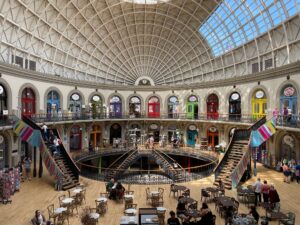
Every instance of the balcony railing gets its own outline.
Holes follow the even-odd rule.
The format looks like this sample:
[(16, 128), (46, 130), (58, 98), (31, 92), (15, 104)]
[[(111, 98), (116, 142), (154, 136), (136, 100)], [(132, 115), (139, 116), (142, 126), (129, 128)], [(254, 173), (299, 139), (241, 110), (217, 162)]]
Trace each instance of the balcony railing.
[(201, 114), (195, 115), (191, 117), (191, 115), (186, 113), (168, 114), (160, 114), (160, 116), (153, 118), (142, 114), (138, 116), (130, 115), (126, 114), (115, 116), (112, 113), (108, 114), (102, 114), (94, 115), (91, 113), (65, 113), (58, 116), (59, 115), (41, 114), (35, 114), (31, 115), (31, 119), (36, 123), (49, 122), (71, 121), (78, 120), (136, 120), (143, 119), (155, 120), (159, 119), (164, 120), (176, 120), (181, 119), (179, 120), (199, 121), (203, 120), (204, 121), (217, 121), (230, 122), (249, 123), (253, 123), (259, 120), (259, 117), (255, 116), (255, 117), (249, 114), (240, 114), (236, 115), (230, 114), (218, 114), (218, 116), (211, 117), (211, 116), (206, 114)]
[(14, 115), (0, 115), (0, 127), (11, 126), (19, 119)]
[(279, 115), (276, 122), (276, 126), (290, 127), (295, 128), (300, 128), (300, 116), (295, 115), (287, 116), (283, 116)]

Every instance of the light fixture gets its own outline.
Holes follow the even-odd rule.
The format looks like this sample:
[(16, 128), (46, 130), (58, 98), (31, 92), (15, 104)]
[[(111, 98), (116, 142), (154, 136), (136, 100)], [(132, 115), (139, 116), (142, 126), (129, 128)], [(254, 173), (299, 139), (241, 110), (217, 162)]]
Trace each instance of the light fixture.
[(288, 75), (287, 78), (287, 80), (290, 80), (290, 75)]
[(258, 81), (258, 85), (260, 85), (260, 81)]

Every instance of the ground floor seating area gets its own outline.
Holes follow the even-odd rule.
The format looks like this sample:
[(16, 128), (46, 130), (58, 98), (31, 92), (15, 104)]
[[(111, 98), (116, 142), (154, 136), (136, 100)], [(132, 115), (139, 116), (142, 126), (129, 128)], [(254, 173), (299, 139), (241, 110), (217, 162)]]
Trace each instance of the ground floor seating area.
[[(172, 210), (176, 212), (176, 208), (178, 201), (178, 196), (184, 196), (180, 201), (185, 201), (189, 206), (189, 214), (195, 221), (199, 215), (197, 212), (201, 207), (202, 203), (206, 202), (214, 215), (216, 215), (216, 225), (224, 224), (224, 214), (223, 209), (231, 204), (239, 215), (236, 221), (244, 222), (243, 215), (249, 213), (251, 204), (252, 206), (251, 197), (246, 196), (247, 192), (250, 196), (252, 194), (245, 189), (256, 181), (255, 177), (252, 178), (243, 185), (242, 195), (240, 189), (227, 190), (221, 194), (213, 184), (214, 182), (213, 176), (203, 179), (186, 183), (181, 183), (171, 187), (170, 184), (162, 185), (132, 185), (122, 184), (126, 190), (123, 201), (117, 201), (108, 199), (108, 193), (106, 192), (105, 183), (91, 180), (84, 178), (80, 178), (80, 182), (83, 186), (77, 187), (69, 191), (54, 191), (52, 178), (49, 175), (42, 178), (33, 178), (32, 181), (25, 181), (22, 185), (22, 189), (18, 195), (12, 196), (12, 204), (4, 205), (0, 205), (0, 224), (11, 225), (29, 225), (34, 214), (35, 210), (39, 209), (47, 219), (56, 209), (62, 211), (60, 218), (56, 217), (56, 222), (64, 220), (64, 224), (80, 225), (82, 216), (87, 214), (91, 224), (119, 225), (122, 219), (126, 222), (126, 216), (138, 215), (141, 209), (156, 208), (158, 224), (165, 224), (169, 216), (169, 212)], [(300, 198), (297, 194), (300, 184), (283, 182), (283, 174), (276, 171), (267, 169), (261, 165), (258, 165), (258, 175), (262, 180), (266, 179), (270, 183), (274, 184), (280, 196), (280, 213), (276, 212), (267, 211), (264, 205), (257, 207), (258, 212), (262, 218), (267, 214), (274, 219), (268, 225), (278, 224), (281, 212), (289, 218), (300, 214), (299, 203)], [(295, 216), (295, 224), (300, 224), (300, 217)], [(50, 218), (53, 222), (54, 218)], [(260, 225), (263, 218), (259, 222)]]

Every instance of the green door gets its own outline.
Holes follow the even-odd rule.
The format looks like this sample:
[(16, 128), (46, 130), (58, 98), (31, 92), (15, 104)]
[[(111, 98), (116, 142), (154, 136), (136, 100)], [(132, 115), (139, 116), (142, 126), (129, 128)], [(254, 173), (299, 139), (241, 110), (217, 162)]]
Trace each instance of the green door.
[(197, 119), (198, 117), (198, 104), (193, 102), (188, 102), (186, 107), (187, 111), (187, 118), (190, 119)]

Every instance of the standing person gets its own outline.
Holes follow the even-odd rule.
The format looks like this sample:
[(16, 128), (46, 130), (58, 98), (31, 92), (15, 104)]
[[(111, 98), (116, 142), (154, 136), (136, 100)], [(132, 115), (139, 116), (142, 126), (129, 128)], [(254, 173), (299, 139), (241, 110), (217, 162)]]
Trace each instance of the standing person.
[(218, 185), (219, 185), (219, 193), (220, 191), (222, 195), (225, 195), (225, 188), (224, 184), (220, 178)]
[(152, 135), (149, 140), (150, 144), (150, 149), (152, 149), (153, 151), (154, 147), (154, 139)]
[(61, 141), (56, 135), (53, 142), (55, 151), (54, 154), (60, 154), (60, 147)]
[(273, 184), (270, 185), (269, 198), (269, 202), (273, 204), (272, 205), (275, 207), (273, 208), (279, 209), (280, 207), (280, 199), (278, 193)]
[(44, 122), (41, 128), (42, 130), (42, 132), (43, 138), (46, 143), (48, 140), (48, 128), (46, 124)]
[(257, 178), (257, 180), (253, 185), (254, 190), (256, 198), (255, 199), (255, 206), (257, 206), (257, 203), (258, 201), (261, 202), (261, 192), (262, 184), (260, 178)]
[(284, 182), (289, 183), (289, 179), (290, 171), (287, 163), (285, 164), (284, 164), (282, 168), (283, 170), (284, 178)]
[(300, 167), (299, 162), (297, 166), (296, 165), (296, 170), (295, 174), (297, 183), (299, 183), (300, 179)]
[(292, 158), (290, 165), (290, 173), (291, 179), (290, 179), (292, 183), (296, 177), (296, 161), (293, 159)]
[(167, 225), (180, 225), (179, 219), (175, 217), (175, 212), (174, 211), (170, 211), (170, 217), (167, 221)]
[(269, 194), (270, 186), (268, 185), (266, 180), (265, 179), (262, 186), (262, 190), (263, 198), (264, 202), (268, 202), (269, 200)]
[(31, 159), (29, 157), (25, 157), (23, 163), (24, 163), (25, 171), (25, 175), (28, 180), (31, 180), (30, 176), (31, 168)]

